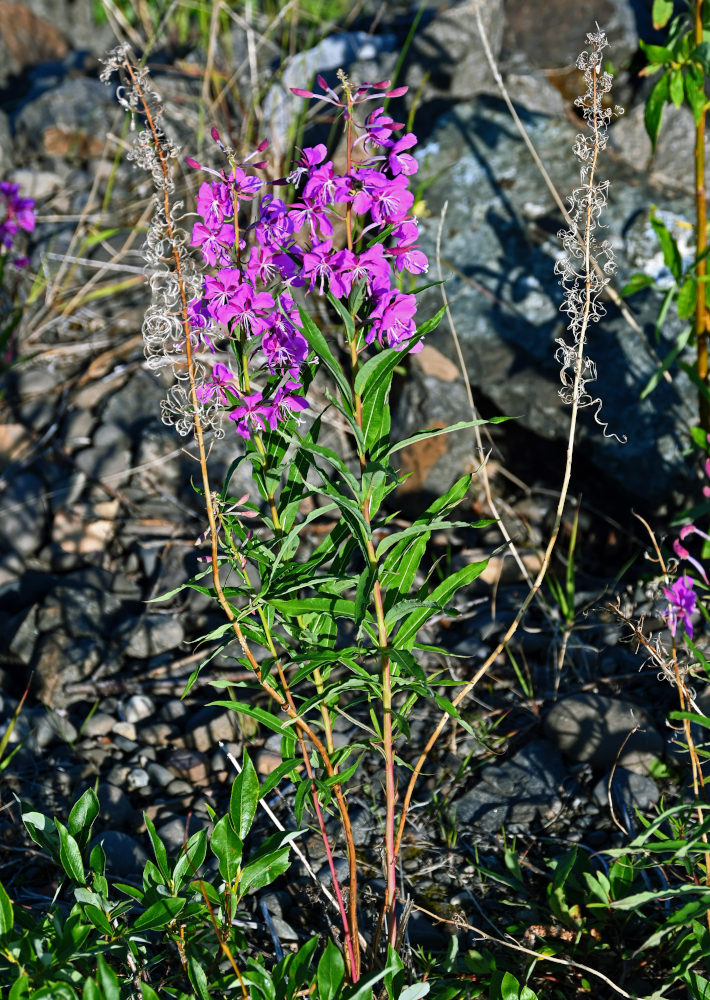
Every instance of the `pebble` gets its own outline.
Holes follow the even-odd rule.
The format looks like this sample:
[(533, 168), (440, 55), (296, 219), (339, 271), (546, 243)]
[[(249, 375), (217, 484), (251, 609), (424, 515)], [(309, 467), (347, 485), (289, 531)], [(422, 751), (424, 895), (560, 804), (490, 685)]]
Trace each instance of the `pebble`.
[(176, 727), (166, 722), (158, 722), (143, 726), (142, 725), (140, 731), (141, 739), (153, 746), (166, 744), (173, 741), (177, 733)]
[(126, 649), (126, 655), (138, 659), (146, 659), (177, 648), (182, 643), (184, 636), (184, 631), (181, 621), (176, 617), (161, 615), (146, 615), (133, 630), (130, 640)]
[(254, 763), (257, 773), (265, 776), (271, 774), (282, 762), (282, 757), (280, 753), (265, 749), (261, 749), (257, 754)]
[(118, 721), (109, 714), (98, 711), (84, 722), (81, 728), (82, 735), (88, 738), (104, 736), (112, 733)]
[(119, 702), (119, 711), (126, 722), (134, 724), (149, 718), (155, 713), (155, 706), (153, 700), (148, 696), (141, 694), (136, 694), (127, 699), (125, 702)]
[(191, 747), (203, 753), (207, 753), (217, 747), (220, 741), (233, 741), (235, 733), (235, 713), (216, 707), (209, 706), (200, 710), (192, 716), (189, 728), (185, 731), (184, 741), (186, 746)]
[(191, 786), (202, 786), (208, 783), (208, 771), (207, 762), (203, 755), (193, 750), (179, 749), (173, 752), (167, 764), (168, 768), (178, 777), (189, 782)]
[(90, 849), (97, 844), (101, 844), (106, 854), (107, 864), (107, 869), (115, 878), (127, 878), (139, 876), (142, 872), (145, 864), (148, 859), (148, 855), (144, 849), (134, 838), (123, 832), (113, 829), (108, 829), (93, 838), (90, 844)]
[[(116, 721), (113, 728), (114, 742), (128, 753), (136, 746), (137, 730), (133, 722), (125, 721)], [(134, 747), (128, 747), (128, 743), (134, 744)]]
[[(587, 761), (597, 770), (608, 770), (618, 761), (629, 769), (641, 773), (647, 773), (652, 762), (662, 757), (664, 750), (663, 740), (652, 724), (647, 712), (627, 701), (589, 693), (583, 693), (560, 700), (547, 715), (544, 725), (546, 733), (569, 759), (576, 762)], [(636, 724), (642, 728), (627, 740), (620, 758), (619, 753), (624, 741)]]
[(176, 698), (172, 698), (163, 704), (159, 712), (159, 717), (166, 722), (170, 723), (182, 720), (187, 715), (187, 708), (183, 701)]
[(97, 793), (100, 809), (99, 815), (102, 823), (114, 829), (121, 829), (130, 825), (135, 815), (135, 811), (123, 788), (108, 782), (103, 782), (99, 784)]
[(184, 844), (189, 837), (200, 830), (205, 828), (206, 824), (197, 816), (191, 814), (187, 822), (185, 817), (175, 816), (165, 820), (157, 830), (158, 835), (165, 845), (168, 853), (175, 855), (181, 852)]
[(150, 785), (150, 779), (146, 770), (139, 767), (130, 770), (126, 777), (126, 787), (129, 793)]
[[(625, 806), (630, 818), (634, 818), (636, 808), (644, 812), (659, 801), (660, 793), (658, 787), (650, 777), (620, 766), (614, 769), (611, 790), (615, 814), (619, 811), (618, 805), (619, 801)], [(609, 808), (609, 777), (607, 773), (595, 786), (593, 792), (594, 801), (605, 810)], [(620, 821), (624, 824), (623, 816), (616, 816)]]
[(37, 750), (41, 751), (56, 743), (62, 742), (67, 743), (74, 743), (78, 738), (77, 728), (66, 718), (54, 712), (43, 712), (39, 716), (33, 730), (33, 742)]

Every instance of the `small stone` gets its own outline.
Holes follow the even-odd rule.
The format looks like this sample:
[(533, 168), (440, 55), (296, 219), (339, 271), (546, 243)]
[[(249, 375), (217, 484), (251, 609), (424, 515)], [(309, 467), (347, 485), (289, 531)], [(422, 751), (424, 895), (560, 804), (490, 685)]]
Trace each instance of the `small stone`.
[(166, 787), (166, 792), (173, 798), (178, 798), (185, 801), (186, 806), (191, 802), (194, 791), (193, 786), (186, 781), (180, 778), (174, 778)]
[(269, 775), (279, 767), (282, 762), (282, 758), (281, 754), (270, 750), (262, 749), (257, 753), (254, 764), (257, 773), (263, 775)]
[[(621, 801), (631, 817), (635, 816), (634, 809), (644, 811), (657, 803), (660, 797), (660, 792), (656, 784), (651, 778), (644, 774), (637, 773), (624, 767), (619, 766), (614, 769), (611, 787), (612, 804), (616, 813)], [(609, 809), (609, 775), (605, 775), (595, 786), (593, 792), (594, 801), (601, 807)], [(624, 825), (624, 817), (617, 817), (621, 821)]]
[(134, 768), (129, 771), (126, 780), (126, 787), (129, 793), (149, 786), (150, 780), (147, 771), (142, 768)]
[(146, 851), (135, 839), (125, 833), (113, 829), (109, 829), (93, 838), (90, 847), (100, 843), (106, 854), (108, 872), (118, 878), (134, 877), (141, 874), (148, 858)]
[(103, 712), (96, 712), (80, 726), (82, 735), (88, 738), (94, 738), (107, 735), (112, 733), (117, 723), (117, 719)]
[(235, 723), (236, 715), (227, 710), (209, 706), (197, 712), (192, 718), (189, 727), (185, 733), (185, 744), (201, 752), (206, 753), (218, 746), (220, 741), (232, 741), (235, 734)]
[(132, 753), (137, 747), (136, 738), (137, 734), (135, 725), (131, 722), (123, 721), (119, 721), (115, 724), (113, 733), (116, 746), (128, 753)]
[(184, 845), (189, 837), (200, 830), (205, 829), (206, 825), (199, 817), (191, 814), (187, 823), (184, 817), (175, 816), (165, 821), (157, 830), (158, 835), (164, 843), (169, 854), (176, 855), (182, 851)]
[(179, 749), (172, 754), (167, 766), (176, 776), (190, 783), (191, 787), (207, 785), (208, 781), (208, 770), (207, 763), (203, 755), (193, 750)]
[(172, 725), (166, 722), (158, 722), (140, 727), (140, 731), (141, 739), (151, 746), (158, 746), (166, 744), (172, 741), (176, 735), (176, 728)]
[(135, 815), (135, 811), (128, 797), (123, 789), (111, 783), (104, 782), (99, 785), (97, 795), (100, 807), (100, 819), (106, 825), (114, 829), (120, 829), (128, 826)]
[(124, 702), (119, 703), (119, 708), (126, 722), (134, 724), (151, 717), (155, 711), (155, 706), (151, 698), (142, 694), (137, 694), (130, 697)]
[(180, 646), (184, 637), (183, 625), (177, 617), (161, 615), (146, 615), (137, 625), (133, 632), (125, 654), (136, 659), (145, 659), (174, 649)]
[[(589, 693), (585, 693), (561, 699), (547, 715), (544, 725), (546, 731), (562, 753), (575, 762), (588, 761), (595, 768), (608, 770), (617, 762), (639, 773), (647, 773), (651, 763), (663, 756), (664, 749), (663, 740), (654, 727), (647, 713), (636, 705), (622, 700)], [(635, 725), (641, 728), (627, 739)]]
[(187, 709), (184, 703), (179, 699), (173, 698), (163, 704), (160, 710), (159, 715), (161, 719), (167, 722), (176, 722), (183, 719), (187, 714)]
[(147, 764), (146, 769), (152, 784), (157, 787), (161, 787), (165, 788), (170, 785), (174, 778), (173, 773), (167, 768), (160, 764), (155, 762)]
[(132, 769), (124, 764), (115, 764), (111, 769), (106, 776), (106, 781), (113, 785), (121, 788), (125, 788), (129, 771)]
[(76, 729), (68, 719), (54, 712), (47, 712), (40, 715), (34, 728), (33, 741), (38, 750), (43, 750), (58, 742), (73, 743), (78, 739), (78, 733)]

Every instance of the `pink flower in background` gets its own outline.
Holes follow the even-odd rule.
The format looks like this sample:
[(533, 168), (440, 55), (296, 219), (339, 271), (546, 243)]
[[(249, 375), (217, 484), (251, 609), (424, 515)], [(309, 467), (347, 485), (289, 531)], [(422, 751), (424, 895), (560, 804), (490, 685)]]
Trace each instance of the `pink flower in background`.
[(666, 615), (671, 635), (675, 638), (678, 626), (681, 625), (690, 639), (693, 639), (693, 627), (691, 617), (695, 609), (696, 595), (694, 588), (695, 581), (691, 577), (684, 575), (678, 579), (669, 587), (663, 588), (668, 604)]

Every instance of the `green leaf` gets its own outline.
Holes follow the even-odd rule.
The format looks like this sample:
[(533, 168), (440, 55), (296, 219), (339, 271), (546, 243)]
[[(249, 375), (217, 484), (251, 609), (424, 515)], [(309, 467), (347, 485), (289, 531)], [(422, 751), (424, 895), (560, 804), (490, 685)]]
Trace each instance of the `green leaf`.
[(665, 72), (656, 82), (649, 95), (646, 102), (644, 119), (646, 130), (651, 141), (653, 151), (655, 151), (658, 135), (662, 119), (663, 107), (669, 99), (669, 76)]
[(104, 911), (97, 906), (92, 904), (85, 904), (83, 907), (83, 912), (90, 922), (103, 934), (107, 936), (112, 937), (114, 933), (114, 929), (111, 924)]
[(388, 945), (388, 950), (387, 969), (384, 976), (384, 984), (389, 1000), (399, 1000), (400, 995), (404, 979), (404, 964), (399, 956), (391, 945)]
[(652, 212), (650, 218), (650, 223), (656, 234), (661, 247), (665, 264), (670, 270), (677, 283), (680, 282), (682, 275), (682, 259), (676, 241), (664, 223)]
[(84, 984), (82, 995), (82, 1000), (102, 1000), (97, 983), (91, 978), (87, 978)]
[(186, 881), (197, 875), (206, 855), (207, 845), (207, 834), (205, 830), (199, 830), (191, 836), (183, 848), (173, 871), (173, 882), (177, 892)]
[(143, 931), (151, 929), (158, 929), (167, 925), (177, 917), (184, 907), (187, 901), (178, 897), (164, 897), (148, 907), (146, 911), (137, 918), (133, 925), (133, 931)]
[(230, 815), (233, 827), (239, 838), (243, 841), (252, 825), (259, 798), (259, 780), (253, 765), (246, 751), (244, 751), (243, 758), (242, 770), (233, 783), (230, 798)]
[(316, 978), (318, 989), (318, 1000), (333, 1000), (342, 986), (345, 976), (345, 967), (343, 957), (340, 951), (331, 940), (329, 940), (317, 966), (317, 974)]
[(103, 1000), (120, 1000), (120, 990), (117, 976), (115, 972), (109, 968), (103, 955), (99, 954), (97, 958), (97, 964), (96, 973), (97, 983), (102, 993)]
[(251, 704), (234, 700), (221, 700), (209, 703), (212, 706), (223, 707), (248, 716), (255, 719), (263, 725), (275, 732), (283, 735), (284, 729), (284, 722), (279, 721), (276, 717), (267, 711)]
[(72, 808), (68, 817), (68, 830), (84, 847), (88, 842), (92, 826), (100, 810), (99, 801), (93, 789), (88, 788), (82, 795)]
[(305, 338), (320, 360), (333, 376), (342, 394), (343, 400), (350, 400), (351, 396), (350, 386), (342, 368), (333, 355), (323, 335), (305, 309), (299, 306), (299, 311), (302, 323), (302, 332)]
[(157, 834), (154, 824), (148, 815), (144, 813), (144, 820), (149, 836), (151, 840), (158, 868), (166, 882), (171, 878), (171, 871), (167, 856), (166, 848)]
[(669, 89), (669, 95), (673, 104), (678, 108), (683, 104), (684, 88), (683, 74), (680, 68), (675, 68), (670, 72)]
[(692, 328), (688, 327), (678, 337), (675, 345), (668, 353), (657, 370), (651, 377), (638, 398), (643, 399), (650, 394), (662, 378), (665, 371), (667, 371), (685, 347), (692, 332)]
[(685, 96), (693, 114), (695, 125), (699, 125), (706, 105), (706, 99), (704, 83), (704, 75), (699, 66), (692, 64), (688, 64), (684, 77), (684, 82)]
[[(483, 571), (488, 563), (488, 559), (478, 562), (472, 563), (447, 577), (429, 596), (428, 600), (433, 603), (444, 604), (461, 588), (473, 582)], [(414, 612), (405, 619), (399, 629), (393, 641), (394, 647), (402, 649), (411, 649), (421, 626), (429, 619), (434, 612), (429, 607)]]
[(355, 340), (355, 330), (353, 318), (349, 310), (343, 302), (335, 297), (330, 291), (327, 295), (328, 300), (336, 311), (340, 316), (344, 325), (348, 342), (351, 343)]
[(692, 50), (689, 57), (692, 61), (698, 63), (706, 76), (710, 76), (710, 43), (703, 41)]
[(0, 883), (0, 935), (4, 935), (10, 932), (14, 925), (14, 916), (13, 905), (2, 883)]
[(442, 428), (429, 429), (423, 430), (403, 440), (398, 442), (389, 450), (388, 454), (392, 454), (412, 444), (455, 431), (461, 430), (490, 423), (499, 423), (511, 419), (508, 417), (495, 417), (488, 420), (480, 419), (458, 422), (455, 424)]
[(142, 1000), (160, 1000), (160, 997), (150, 985), (146, 983), (141, 981), (140, 986)]
[(667, 47), (650, 44), (640, 39), (639, 45), (648, 59), (649, 63), (656, 64), (662, 64), (673, 61), (674, 57), (673, 51)]
[(705, 728), (710, 728), (710, 718), (693, 712), (674, 710), (669, 713), (669, 718), (677, 721), (687, 720)]
[(21, 1000), (28, 995), (29, 985), (29, 979), (26, 973), (20, 973), (14, 984), (10, 990), (8, 996), (8, 1000)]
[(401, 993), (398, 1000), (420, 1000), (430, 992), (430, 984), (427, 982), (419, 982), (406, 987)]
[(647, 274), (638, 272), (630, 276), (629, 280), (623, 287), (619, 293), (624, 297), (629, 297), (644, 289), (654, 285), (655, 279)]
[(697, 285), (693, 276), (688, 275), (681, 286), (678, 294), (677, 303), (677, 310), (680, 318), (688, 318), (694, 314), (696, 305)]
[(215, 825), (210, 840), (211, 849), (218, 860), (220, 874), (227, 884), (232, 884), (238, 876), (242, 859), (243, 847), (242, 841), (233, 829), (229, 816), (224, 816)]
[(674, 5), (673, 0), (653, 0), (652, 11), (652, 20), (654, 29), (659, 30), (665, 27), (673, 13)]
[(324, 596), (299, 599), (283, 600), (276, 599), (268, 601), (268, 604), (283, 613), (293, 617), (310, 612), (327, 612), (333, 616), (351, 619), (356, 619), (356, 609), (355, 602), (335, 597)]
[(82, 885), (86, 882), (81, 852), (75, 839), (61, 823), (55, 819), (55, 823), (59, 836), (60, 845), (59, 852), (60, 863), (66, 874), (72, 879)]
[(287, 846), (256, 858), (245, 866), (239, 883), (241, 893), (245, 894), (249, 889), (257, 889), (269, 884), (286, 871), (290, 867), (289, 852), (289, 847)]
[(194, 957), (190, 956), (188, 960), (188, 976), (197, 996), (202, 1000), (210, 1000), (209, 985), (207, 977), (202, 967)]

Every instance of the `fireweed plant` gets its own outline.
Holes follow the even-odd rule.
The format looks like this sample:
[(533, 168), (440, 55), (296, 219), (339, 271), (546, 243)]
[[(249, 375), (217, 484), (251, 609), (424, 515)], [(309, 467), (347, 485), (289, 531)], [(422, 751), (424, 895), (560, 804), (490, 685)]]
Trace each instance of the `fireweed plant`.
[[(339, 170), (323, 144), (302, 148), (289, 176), (268, 182), (265, 141), (244, 160), (212, 130), (224, 164), (218, 171), (186, 158), (187, 167), (203, 173), (193, 225), (174, 196), (173, 163), (178, 153), (161, 127), (162, 107), (146, 69), (136, 67), (125, 47), (109, 56), (102, 79), (119, 74), (118, 100), (142, 125), (130, 153), (137, 164), (151, 171), (156, 186), (155, 209), (144, 249), (154, 300), (143, 326), (149, 368), (170, 368), (175, 377), (163, 405), (163, 419), (196, 438), (206, 509), (210, 567), (186, 585), (215, 598), (227, 621), (207, 638), (237, 642), (240, 663), (250, 669), (271, 709), (234, 696), (220, 702), (281, 735), (283, 760), (268, 787), (287, 774), (294, 785), (297, 822), (309, 808), (324, 840), (342, 932), (339, 979), (366, 986), (365, 965), (391, 989), (405, 926), (398, 903), (397, 862), (416, 780), (448, 719), (462, 720), (458, 708), (508, 642), (542, 583), (557, 538), (571, 474), (574, 432), (579, 407), (593, 402), (584, 389), (594, 370), (584, 353), (588, 324), (603, 315), (599, 297), (606, 279), (593, 277), (597, 249), (612, 267), (607, 246), (596, 247), (594, 233), (607, 190), (596, 178), (597, 154), (604, 148), (610, 112), (601, 105), (610, 80), (600, 69), (606, 37), (597, 30), (580, 62), (588, 87), (581, 106), (592, 136), (579, 137), (576, 150), (583, 163), (581, 186), (574, 195), (575, 226), (564, 238), (565, 257), (559, 265), (574, 346), (561, 346), (563, 394), (573, 407), (567, 458), (554, 529), (533, 587), (498, 647), (450, 701), (440, 693), (451, 680), (425, 672), (419, 652), (439, 649), (418, 643), (419, 630), (482, 572), (485, 561), (465, 566), (435, 586), (419, 583), (431, 533), (457, 526), (446, 515), (462, 501), (473, 477), (463, 476), (410, 526), (400, 529), (383, 505), (403, 480), (392, 464), (395, 452), (416, 441), (483, 422), (474, 419), (391, 443), (388, 401), (395, 368), (438, 323), (444, 311), (417, 326), (415, 292), (403, 290), (427, 271), (427, 259), (418, 246), (410, 179), (418, 167), (411, 153), (417, 141), (377, 103), (404, 93), (386, 82), (356, 86), (341, 72), (338, 91), (318, 77), (319, 93), (297, 89), (295, 95), (327, 104), (344, 125), (344, 164)], [(369, 939), (358, 928), (358, 867), (348, 810), (348, 789), (366, 752), (380, 755), (384, 788), (384, 898)], [(413, 709), (422, 698), (443, 712), (423, 751), (412, 766), (402, 760)], [(206, 434), (223, 435), (230, 427), (240, 451), (221, 490), (213, 491), (208, 472)], [(319, 439), (329, 408), (348, 427), (355, 459), (346, 461)], [(347, 891), (339, 883), (324, 812), (333, 805), (339, 814), (348, 866)], [(317, 295), (341, 324), (341, 343), (333, 349), (305, 307)], [(229, 480), (242, 462), (249, 462), (261, 502), (230, 496)], [(324, 413), (312, 414), (307, 391), (318, 367), (327, 373), (333, 388)], [(359, 727), (362, 736), (337, 749), (333, 733), (339, 714)], [(324, 530), (321, 542), (309, 550), (304, 537), (316, 521)], [(406, 766), (411, 774), (400, 800), (400, 782)]]
[(12, 361), (11, 338), (21, 319), (22, 310), (18, 301), (20, 273), (29, 266), (29, 259), (20, 253), (18, 242), (23, 232), (28, 233), (33, 231), (35, 227), (34, 199), (21, 197), (19, 185), (4, 180), (0, 185), (0, 371), (4, 370)]

